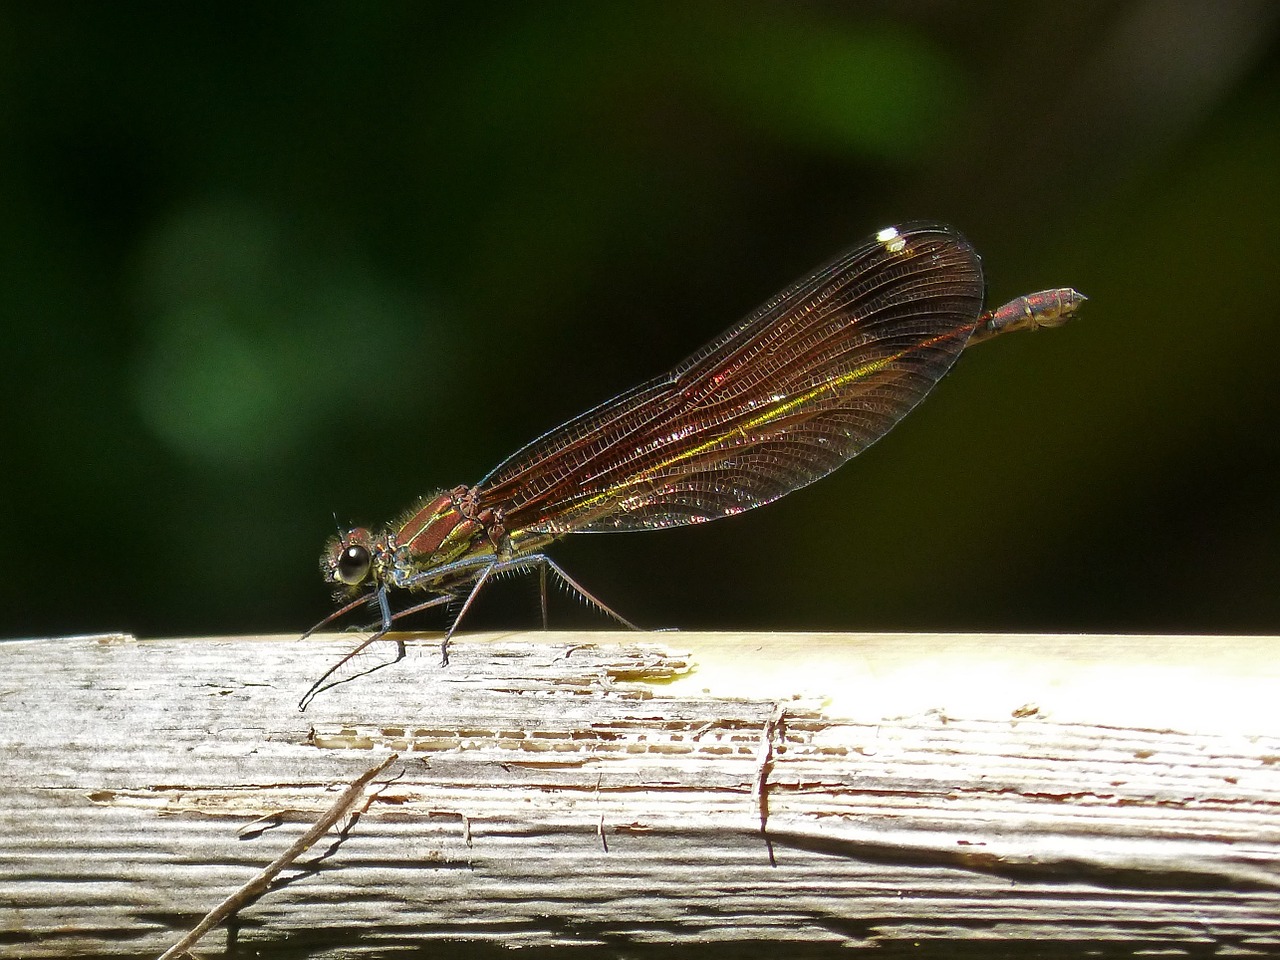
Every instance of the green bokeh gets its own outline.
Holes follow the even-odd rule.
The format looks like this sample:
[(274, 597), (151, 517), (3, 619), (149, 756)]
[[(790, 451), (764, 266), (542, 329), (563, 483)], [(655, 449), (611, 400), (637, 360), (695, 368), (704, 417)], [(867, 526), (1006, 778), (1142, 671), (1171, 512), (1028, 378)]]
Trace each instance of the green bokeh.
[[(8, 5), (0, 9), (0, 281), (6, 322), (3, 519), (9, 558), (0, 598), (0, 637), (121, 629), (147, 634), (303, 629), (328, 609), (315, 558), (334, 521), (378, 522), (433, 489), (472, 481), (536, 434), (673, 363), (834, 251), (894, 221), (928, 216), (956, 223), (982, 250), (993, 300), (1069, 283), (1092, 298), (1073, 327), (975, 349), (902, 426), (851, 466), (770, 508), (693, 530), (570, 539), (553, 552), (597, 593), (642, 624), (740, 628), (1280, 631), (1280, 382), (1271, 345), (1280, 243), (1280, 80), (1275, 13), (1235, 4), (1150, 24), (1134, 6), (710, 3), (616, 4)], [(512, 624), (535, 624), (531, 585), (499, 589), (493, 607)]]

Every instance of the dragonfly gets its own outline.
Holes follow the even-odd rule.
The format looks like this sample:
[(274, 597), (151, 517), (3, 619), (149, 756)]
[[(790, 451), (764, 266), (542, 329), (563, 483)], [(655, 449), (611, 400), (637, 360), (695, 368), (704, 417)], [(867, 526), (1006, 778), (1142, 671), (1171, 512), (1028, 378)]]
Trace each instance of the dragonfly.
[[(387, 637), (395, 620), (429, 608), (452, 603), (457, 609), (441, 643), (442, 663), (447, 664), (449, 642), (486, 584), (502, 574), (536, 571), (540, 580), (543, 627), (547, 626), (547, 585), (550, 577), (627, 628), (638, 629), (567, 574), (544, 550), (567, 534), (665, 529), (716, 520), (767, 504), (830, 473), (881, 438), (926, 396), (968, 346), (1009, 332), (1058, 327), (1074, 315), (1086, 298), (1071, 288), (1046, 289), (985, 311), (982, 261), (965, 236), (941, 222), (915, 221), (881, 230), (800, 279), (665, 374), (626, 391), (540, 436), (505, 460), (476, 485), (461, 485), (425, 497), (389, 525), (342, 530), (325, 545), (320, 567), (341, 605), (302, 636), (308, 636), (354, 609), (370, 605), (380, 621), (370, 636), (322, 675), (299, 701), (301, 710), (322, 690), (355, 677), (343, 674), (357, 655), (377, 641), (396, 639), (398, 662), (405, 654), (404, 640)], [(427, 598), (393, 611), (392, 596), (404, 594)]]

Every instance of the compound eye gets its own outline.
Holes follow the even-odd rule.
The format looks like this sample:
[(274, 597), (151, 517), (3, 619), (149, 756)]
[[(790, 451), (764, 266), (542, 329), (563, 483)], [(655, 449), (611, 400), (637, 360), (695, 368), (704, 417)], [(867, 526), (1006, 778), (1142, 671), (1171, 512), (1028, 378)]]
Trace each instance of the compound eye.
[(371, 564), (371, 555), (367, 548), (359, 544), (353, 544), (346, 547), (337, 558), (335, 569), (337, 579), (346, 585), (357, 585), (365, 579), (369, 572)]

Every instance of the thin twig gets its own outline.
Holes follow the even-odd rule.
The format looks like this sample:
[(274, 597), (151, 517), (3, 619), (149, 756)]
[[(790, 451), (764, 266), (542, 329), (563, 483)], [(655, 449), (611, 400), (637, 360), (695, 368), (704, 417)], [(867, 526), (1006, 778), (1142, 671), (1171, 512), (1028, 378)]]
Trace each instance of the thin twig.
[(392, 754), (379, 764), (367, 771), (348, 786), (319, 820), (303, 835), (256, 876), (210, 911), (197, 926), (160, 956), (159, 960), (172, 960), (196, 944), (199, 939), (226, 919), (265, 892), (274, 878), (325, 834), (353, 806), (368, 783), (398, 759), (398, 754)]

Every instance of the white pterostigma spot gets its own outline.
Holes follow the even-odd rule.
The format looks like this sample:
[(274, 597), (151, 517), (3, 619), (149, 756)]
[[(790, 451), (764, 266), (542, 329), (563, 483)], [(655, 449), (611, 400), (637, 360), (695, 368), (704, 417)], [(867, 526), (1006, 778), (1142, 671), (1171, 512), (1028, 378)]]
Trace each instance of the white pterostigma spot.
[(879, 231), (876, 235), (876, 240), (884, 244), (888, 252), (895, 254), (900, 253), (906, 248), (906, 241), (900, 234), (896, 227), (889, 227)]

